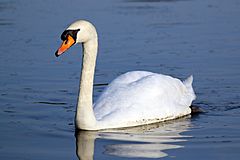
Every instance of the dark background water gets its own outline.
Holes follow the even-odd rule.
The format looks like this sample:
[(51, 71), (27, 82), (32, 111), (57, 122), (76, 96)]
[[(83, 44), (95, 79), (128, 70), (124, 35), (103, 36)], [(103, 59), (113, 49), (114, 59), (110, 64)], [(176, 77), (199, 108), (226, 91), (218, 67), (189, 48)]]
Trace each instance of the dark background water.
[[(240, 99), (240, 23), (239, 19), (240, 11), (240, 1), (236, 0), (136, 0), (94, 0), (86, 1), (68, 0), (35, 1), (25, 0), (1, 0), (0, 5), (0, 33), (1, 37), (0, 48), (0, 159), (78, 159), (77, 155), (83, 158), (91, 157), (94, 149), (94, 159), (130, 159), (136, 157), (144, 159), (151, 158), (176, 159), (238, 159), (240, 155)], [(74, 116), (77, 99), (81, 62), (81, 46), (72, 47), (68, 52), (61, 57), (56, 59), (54, 53), (61, 43), (60, 35), (66, 26), (77, 19), (87, 19), (94, 23), (97, 28), (99, 36), (99, 51), (95, 79), (95, 84), (108, 83), (117, 76), (127, 71), (136, 70), (147, 70), (170, 75), (184, 79), (192, 73), (194, 77), (194, 88), (198, 97), (194, 103), (205, 109), (206, 113), (195, 117), (182, 119), (149, 127), (154, 129), (144, 128), (118, 133), (80, 132), (75, 135), (74, 124)], [(94, 100), (102, 91), (105, 86), (95, 86), (94, 91)], [(95, 147), (92, 146), (95, 139)]]

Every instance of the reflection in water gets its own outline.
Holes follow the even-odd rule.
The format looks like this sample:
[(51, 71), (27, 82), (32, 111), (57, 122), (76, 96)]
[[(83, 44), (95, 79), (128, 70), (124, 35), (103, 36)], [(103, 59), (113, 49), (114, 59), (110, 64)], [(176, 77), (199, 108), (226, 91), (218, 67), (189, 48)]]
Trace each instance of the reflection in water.
[[(187, 131), (190, 125), (190, 120), (186, 117), (187, 118), (180, 119), (173, 121), (142, 126), (120, 130), (111, 130), (94, 132), (92, 131), (79, 131), (76, 135), (77, 155), (80, 160), (93, 159), (94, 151), (94, 145), (95, 139), (104, 139), (111, 140), (111, 144), (107, 144), (104, 148), (104, 154), (117, 156), (122, 157), (133, 157), (138, 158), (136, 157), (151, 158), (159, 158), (167, 156), (167, 153), (164, 152), (164, 150), (181, 148), (184, 147), (175, 143), (178, 142), (187, 141), (183, 138), (187, 136), (180, 135), (181, 132)], [(96, 149), (99, 147), (95, 147)], [(169, 144), (174, 143), (175, 144)]]

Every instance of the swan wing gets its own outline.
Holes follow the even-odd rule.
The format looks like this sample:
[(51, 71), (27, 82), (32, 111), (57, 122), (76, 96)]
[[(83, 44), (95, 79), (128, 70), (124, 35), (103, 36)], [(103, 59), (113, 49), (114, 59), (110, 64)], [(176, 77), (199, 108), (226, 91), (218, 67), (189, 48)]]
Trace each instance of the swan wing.
[(191, 87), (192, 79), (191, 77), (183, 83), (178, 79), (165, 75), (142, 71), (134, 71), (132, 72), (128, 72), (118, 77), (107, 87), (103, 93), (99, 98), (94, 105), (94, 112), (97, 120), (108, 125), (123, 125), (129, 126), (129, 123), (148, 123), (147, 121), (152, 120), (164, 120), (176, 118), (185, 115), (190, 114), (191, 111), (189, 107), (195, 98), (195, 94)]

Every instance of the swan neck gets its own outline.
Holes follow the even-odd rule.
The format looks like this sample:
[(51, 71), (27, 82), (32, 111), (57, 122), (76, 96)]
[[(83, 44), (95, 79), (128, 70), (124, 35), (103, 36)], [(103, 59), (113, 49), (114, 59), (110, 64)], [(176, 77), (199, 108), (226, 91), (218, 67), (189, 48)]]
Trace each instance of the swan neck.
[(93, 99), (92, 101), (93, 93), (93, 86), (95, 67), (96, 63), (97, 51), (98, 46), (97, 37), (84, 43), (83, 44), (83, 53), (82, 68), (80, 81), (79, 96), (77, 109), (76, 116), (76, 124), (77, 128), (87, 130), (91, 130), (95, 128), (96, 122), (96, 121), (93, 109)]

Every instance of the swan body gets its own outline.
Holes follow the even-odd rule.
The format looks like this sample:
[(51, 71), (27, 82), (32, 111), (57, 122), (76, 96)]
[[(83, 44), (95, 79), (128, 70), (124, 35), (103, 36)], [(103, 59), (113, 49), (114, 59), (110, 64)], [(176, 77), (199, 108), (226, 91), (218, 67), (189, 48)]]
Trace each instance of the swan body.
[(59, 56), (69, 48), (76, 43), (82, 43), (83, 47), (83, 58), (79, 94), (77, 109), (75, 118), (76, 128), (86, 130), (94, 130), (129, 127), (153, 123), (173, 119), (187, 115), (191, 113), (190, 107), (192, 102), (196, 97), (192, 85), (193, 77), (191, 76), (183, 82), (178, 79), (165, 75), (144, 71), (136, 71), (128, 72), (119, 76), (109, 84), (93, 105), (92, 101), (93, 83), (95, 66), (97, 54), (98, 42), (97, 33), (95, 27), (89, 22), (82, 19), (71, 24), (63, 33), (61, 37), (63, 41), (62, 45), (55, 54)]
[(107, 126), (111, 126), (115, 128), (133, 126), (140, 125), (173, 119), (186, 115), (190, 114), (191, 110), (189, 107), (192, 101), (195, 97), (191, 85), (192, 81), (192, 77), (189, 77), (189, 79), (183, 83), (179, 80), (175, 78), (168, 76), (150, 72), (142, 71), (132, 71), (119, 76), (111, 83), (109, 85), (98, 99), (94, 105), (94, 111), (97, 121), (102, 125), (107, 128)]

